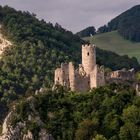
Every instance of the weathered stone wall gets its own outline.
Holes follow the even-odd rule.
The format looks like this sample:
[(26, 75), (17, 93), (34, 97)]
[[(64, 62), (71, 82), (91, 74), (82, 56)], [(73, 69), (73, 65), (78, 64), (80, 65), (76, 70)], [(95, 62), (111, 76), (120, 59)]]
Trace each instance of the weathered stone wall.
[(70, 87), (69, 78), (69, 64), (67, 63), (62, 63), (61, 66), (62, 71), (63, 75), (63, 85), (67, 87)]
[(69, 65), (69, 77), (70, 89), (73, 91), (75, 91), (76, 87), (74, 86), (76, 86), (75, 79), (75, 71), (74, 66), (72, 62), (70, 62)]
[(63, 86), (69, 87), (70, 86), (69, 83), (69, 65), (66, 63), (62, 63), (61, 66), (61, 68), (57, 68), (55, 71), (55, 80), (54, 78), (55, 82), (55, 85), (59, 84)]
[(86, 73), (89, 74), (91, 73), (93, 69), (96, 64), (96, 51), (95, 46), (91, 45), (82, 45), (82, 64)]
[(104, 68), (105, 67), (101, 66), (96, 65), (94, 68), (94, 69), (90, 74), (90, 88), (96, 88), (102, 86), (106, 85), (105, 84), (104, 69)]
[[(106, 79), (110, 82), (111, 81), (117, 81), (118, 79), (118, 83), (120, 81), (135, 81), (135, 73), (134, 69), (127, 70), (125, 69), (121, 69), (123, 70), (119, 70), (111, 72)], [(110, 78), (109, 76), (110, 74)]]
[(77, 72), (75, 76), (75, 82), (76, 82), (75, 86), (75, 90), (77, 91), (84, 92), (90, 90), (90, 79), (89, 75), (83, 76), (81, 75)]
[(55, 75), (54, 82), (55, 80), (55, 85), (59, 85), (57, 84), (63, 85), (63, 73), (61, 68), (57, 68), (55, 71)]

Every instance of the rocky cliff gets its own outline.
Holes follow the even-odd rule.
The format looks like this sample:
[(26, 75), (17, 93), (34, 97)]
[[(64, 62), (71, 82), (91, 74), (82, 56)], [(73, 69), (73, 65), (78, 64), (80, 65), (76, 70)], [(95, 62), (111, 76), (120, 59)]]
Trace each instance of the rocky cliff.
[[(28, 104), (28, 111), (31, 112), (27, 114), (29, 115), (23, 120), (17, 120), (17, 119), (19, 115), (16, 110), (14, 106), (12, 110), (9, 114), (8, 114), (4, 121), (2, 129), (2, 133), (0, 137), (0, 140), (37, 140), (35, 139), (42, 140), (53, 140), (53, 139), (52, 135), (46, 132), (46, 129), (44, 129), (44, 123), (42, 121), (38, 112), (35, 108), (36, 100), (34, 97), (30, 97), (26, 99), (26, 103)], [(35, 131), (38, 131), (38, 135), (37, 133), (36, 135), (34, 131), (28, 124), (36, 124), (37, 127), (34, 129), (36, 129)], [(15, 119), (16, 117), (16, 121)]]
[(6, 48), (8, 48), (12, 46), (12, 43), (3, 36), (2, 31), (2, 25), (0, 25), (0, 59), (3, 52), (4, 52)]

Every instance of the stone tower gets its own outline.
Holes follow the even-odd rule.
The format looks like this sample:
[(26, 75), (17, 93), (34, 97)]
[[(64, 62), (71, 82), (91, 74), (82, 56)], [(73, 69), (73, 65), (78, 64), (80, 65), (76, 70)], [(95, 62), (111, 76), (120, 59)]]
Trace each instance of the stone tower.
[(82, 45), (82, 64), (87, 75), (88, 74), (89, 75), (92, 71), (93, 70), (95, 65), (96, 65), (96, 50), (94, 45)]

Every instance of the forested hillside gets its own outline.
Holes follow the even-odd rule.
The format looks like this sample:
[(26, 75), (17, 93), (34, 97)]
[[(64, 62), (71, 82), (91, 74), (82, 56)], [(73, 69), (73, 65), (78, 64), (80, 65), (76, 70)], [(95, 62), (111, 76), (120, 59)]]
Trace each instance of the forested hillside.
[(76, 35), (77, 35), (82, 38), (83, 37), (92, 36), (96, 34), (96, 30), (94, 26), (89, 26), (91, 27), (88, 27), (76, 33)]
[(132, 41), (139, 42), (140, 40), (140, 5), (137, 5), (121, 14), (115, 18), (110, 21), (107, 26), (103, 26), (98, 29), (98, 31), (99, 33), (108, 32), (116, 30), (118, 30), (118, 31), (124, 38)]
[[(86, 93), (80, 94), (82, 93), (70, 92), (65, 90), (61, 87), (57, 87), (54, 91), (47, 91), (42, 93), (27, 100), (25, 99), (20, 101), (16, 108), (16, 109), (12, 115), (11, 120), (9, 123), (15, 128), (18, 122), (23, 123), (27, 126), (23, 128), (19, 133), (26, 133), (28, 130), (31, 131), (35, 140), (38, 140), (40, 130), (45, 129), (47, 133), (51, 134), (55, 140), (139, 140), (140, 138), (139, 129), (140, 131), (140, 97), (136, 95), (135, 91), (131, 88), (127, 86), (118, 85), (112, 84), (112, 85), (96, 89)], [(36, 115), (38, 115), (42, 122), (41, 124), (37, 121)], [(29, 121), (29, 115), (31, 119)]]
[[(2, 112), (0, 115), (0, 119), (5, 115), (4, 112), (8, 110), (7, 104), (10, 105), (11, 101), (19, 98), (25, 95), (31, 94), (42, 87), (48, 87), (52, 86), (53, 82), (53, 77), (54, 69), (59, 66), (61, 62), (73, 61), (77, 65), (81, 60), (81, 44), (86, 43), (71, 32), (64, 29), (57, 23), (54, 27), (51, 23), (47, 23), (43, 20), (38, 20), (35, 15), (36, 14), (31, 14), (27, 12), (16, 11), (16, 10), (7, 6), (4, 7), (0, 7), (0, 22), (2, 25), (2, 33), (12, 42), (13, 46), (5, 51), (0, 62), (0, 112)], [(97, 49), (97, 62), (104, 65), (112, 69), (120, 69), (124, 67), (128, 68), (132, 68), (139, 69), (139, 65), (136, 59), (131, 59), (126, 56), (120, 56), (115, 54), (115, 53), (104, 51)]]

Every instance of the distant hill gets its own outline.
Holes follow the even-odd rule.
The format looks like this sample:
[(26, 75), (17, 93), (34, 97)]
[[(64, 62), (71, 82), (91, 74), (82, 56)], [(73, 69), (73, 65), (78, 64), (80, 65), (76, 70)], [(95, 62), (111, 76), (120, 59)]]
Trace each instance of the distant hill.
[(120, 55), (128, 55), (130, 57), (136, 57), (140, 63), (140, 43), (136, 43), (123, 39), (123, 37), (121, 37), (117, 31), (113, 31), (111, 32), (98, 34), (92, 37), (87, 37), (83, 39), (90, 41), (92, 43), (98, 45), (96, 46), (102, 49), (112, 51)]
[(76, 33), (77, 36), (82, 37), (92, 36), (96, 34), (96, 30), (94, 26), (90, 26), (92, 27), (88, 27)]
[(140, 5), (136, 5), (138, 6), (135, 6), (121, 14), (115, 18), (110, 21), (107, 26), (103, 26), (98, 29), (98, 32), (102, 33), (103, 32), (107, 32), (116, 30), (126, 39), (136, 42), (140, 42)]

